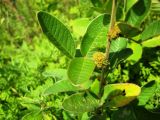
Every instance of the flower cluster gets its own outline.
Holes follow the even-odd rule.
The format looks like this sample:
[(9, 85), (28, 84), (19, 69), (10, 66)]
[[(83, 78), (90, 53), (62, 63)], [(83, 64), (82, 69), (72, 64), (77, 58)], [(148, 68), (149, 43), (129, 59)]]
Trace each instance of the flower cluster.
[(93, 54), (93, 58), (95, 62), (95, 63), (99, 69), (100, 68), (101, 68), (103, 64), (105, 61), (105, 54), (101, 52), (97, 52)]
[(121, 31), (120, 30), (118, 26), (116, 25), (109, 31), (108, 36), (112, 39), (117, 38)]

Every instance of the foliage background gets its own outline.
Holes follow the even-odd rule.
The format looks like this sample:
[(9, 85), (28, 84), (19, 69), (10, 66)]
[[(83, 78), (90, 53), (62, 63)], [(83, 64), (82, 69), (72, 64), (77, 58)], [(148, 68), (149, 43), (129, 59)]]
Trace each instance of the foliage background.
[[(75, 39), (78, 47), (80, 42), (81, 38), (84, 34), (88, 24), (94, 17), (100, 14), (100, 13), (93, 10), (93, 6), (89, 0), (18, 0), (0, 0), (0, 119), (11, 120), (25, 119), (25, 116), (31, 113), (37, 109), (42, 108), (44, 109), (43, 116), (44, 119), (69, 119), (68, 115), (72, 120), (74, 117), (61, 109), (61, 102), (67, 94), (63, 93), (56, 95), (50, 96), (45, 98), (40, 95), (45, 88), (53, 84), (60, 79), (57, 74), (59, 74), (53, 70), (56, 68), (67, 68), (68, 59), (59, 52), (47, 39), (42, 33), (36, 15), (37, 11), (42, 10), (49, 12), (54, 15), (67, 25), (72, 32)], [(160, 47), (156, 47), (154, 48), (143, 48), (143, 52), (141, 55), (139, 51), (135, 51), (135, 57), (133, 57), (120, 64), (116, 70), (109, 75), (109, 83), (126, 82), (132, 82), (140, 85), (143, 85), (152, 80), (160, 81)], [(145, 20), (144, 24), (147, 24), (152, 21), (160, 19), (160, 12), (158, 12), (157, 1), (153, 1), (152, 6), (152, 10), (150, 13), (149, 17)], [(160, 105), (159, 101), (160, 97), (159, 90), (160, 92), (160, 86), (157, 86), (157, 92), (153, 96), (148, 104), (148, 107), (155, 108), (154, 111), (159, 111)], [(31, 103), (37, 104), (34, 106), (30, 106)], [(131, 45), (133, 48), (138, 46), (134, 45)], [(25, 102), (29, 101), (30, 103)], [(156, 2), (157, 4), (153, 3)]]

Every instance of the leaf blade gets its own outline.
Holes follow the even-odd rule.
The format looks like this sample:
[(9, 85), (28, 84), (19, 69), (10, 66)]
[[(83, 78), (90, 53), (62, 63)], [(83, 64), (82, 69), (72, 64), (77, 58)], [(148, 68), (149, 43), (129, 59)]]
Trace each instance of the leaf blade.
[(80, 84), (84, 84), (82, 83), (89, 81), (89, 79), (95, 67), (95, 64), (93, 60), (85, 58), (74, 58), (70, 63), (69, 67), (68, 68), (68, 76), (72, 83), (76, 85)]
[(37, 14), (39, 22), (44, 33), (53, 44), (64, 54), (70, 58), (73, 58), (75, 55), (75, 50), (76, 52), (75, 45), (75, 44), (70, 32), (69, 31), (66, 26), (55, 17), (50, 15), (51, 14), (49, 14), (45, 12), (41, 11)]
[(94, 51), (95, 51), (97, 47), (102, 48), (106, 46), (106, 38), (109, 25), (109, 21), (110, 19), (109, 15), (103, 14), (97, 17), (90, 23), (84, 36), (81, 43), (81, 52), (83, 56), (87, 56), (90, 57), (92, 56)]
[(88, 112), (92, 111), (99, 106), (99, 104), (98, 100), (97, 100), (89, 94), (85, 95), (87, 96), (83, 95), (86, 93), (76, 93), (78, 94), (74, 94), (70, 96), (64, 100), (62, 105), (65, 110), (70, 112), (79, 114), (80, 113)]

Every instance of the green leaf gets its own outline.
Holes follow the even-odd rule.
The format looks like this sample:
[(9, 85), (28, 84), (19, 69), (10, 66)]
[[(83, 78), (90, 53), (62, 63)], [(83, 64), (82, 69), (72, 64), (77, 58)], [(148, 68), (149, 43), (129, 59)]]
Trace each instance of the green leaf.
[(67, 56), (71, 58), (73, 58), (75, 55), (76, 48), (75, 50), (75, 44), (70, 32), (65, 25), (56, 18), (45, 12), (40, 11), (39, 13), (38, 11), (38, 19), (44, 33), (53, 44), (63, 53)]
[(99, 92), (99, 86), (100, 88), (99, 84), (100, 84), (99, 80), (95, 79), (97, 80), (93, 80), (95, 81), (93, 82), (90, 89), (91, 91), (92, 92), (98, 96)]
[(127, 107), (123, 107), (118, 110), (114, 112), (113, 113), (111, 117), (111, 120), (160, 120), (160, 116), (159, 114), (155, 114), (151, 112), (148, 111), (142, 107), (132, 106), (125, 106)]
[(138, 0), (126, 0), (126, 13), (127, 13)]
[[(111, 41), (110, 49), (110, 53), (113, 53), (118, 52), (125, 48), (126, 48), (128, 40), (128, 39), (120, 37), (118, 39), (114, 40)], [(112, 57), (112, 56), (111, 55), (111, 57)]]
[(71, 91), (76, 91), (81, 89), (71, 84), (72, 83), (68, 80), (62, 80), (60, 81), (59, 81), (55, 83), (51, 86), (45, 90), (44, 95), (56, 94), (57, 93)]
[(117, 84), (110, 84), (106, 86), (105, 85), (104, 91), (104, 95), (102, 97), (102, 102), (104, 102), (105, 100), (107, 107), (121, 107), (126, 105), (132, 101), (140, 94), (141, 88), (138, 86), (134, 84), (130, 83), (121, 83)]
[[(110, 60), (110, 64), (111, 68), (113, 68), (117, 67), (117, 65), (121, 62), (125, 60), (130, 56), (134, 53), (133, 52), (132, 50), (133, 49), (127, 48), (122, 50), (118, 52), (114, 53), (109, 53), (111, 54), (109, 55), (114, 57), (112, 57), (112, 60)], [(112, 55), (113, 54), (114, 54), (114, 56)]]
[(83, 93), (76, 93), (78, 94), (74, 94), (70, 96), (64, 100), (62, 105), (65, 110), (70, 112), (78, 114), (86, 112), (89, 112), (95, 110), (99, 105), (98, 100), (97, 100), (89, 94)]
[(152, 38), (142, 42), (142, 46), (145, 47), (155, 47), (160, 46), (160, 35), (156, 37), (154, 37)]
[(110, 53), (110, 64), (111, 68), (115, 68), (119, 63), (127, 58), (133, 53), (131, 49), (126, 49), (127, 44), (128, 40), (125, 38), (123, 38), (119, 37), (118, 39), (114, 40), (111, 42)]
[(124, 49), (125, 49), (127, 45), (128, 39), (119, 37), (118, 39), (114, 40), (111, 41), (110, 50), (110, 55), (111, 53), (110, 57), (110, 61), (112, 61), (113, 57), (114, 59), (115, 53), (119, 52)]
[(123, 22), (119, 22), (121, 23), (118, 23), (118, 26), (121, 32), (121, 34), (128, 38), (134, 37), (135, 36), (139, 34), (140, 34), (141, 31), (139, 29), (128, 24)]
[(94, 61), (90, 59), (84, 58), (74, 58), (70, 63), (68, 69), (68, 76), (72, 83), (76, 85), (85, 83), (85, 82), (89, 81), (89, 79), (93, 71), (94, 71), (95, 65)]
[(89, 19), (87, 18), (81, 18), (77, 19), (73, 20), (75, 21), (71, 21), (71, 25), (73, 29), (73, 32), (77, 37), (82, 36), (85, 34), (87, 27), (89, 23)]
[(156, 21), (147, 26), (146, 29), (142, 32), (141, 37), (142, 41), (149, 39), (153, 37), (158, 36), (160, 35), (160, 20), (158, 21)]
[(41, 109), (36, 111), (32, 111), (21, 118), (23, 119), (21, 120), (42, 120), (43, 119), (43, 115), (42, 114)]
[(91, 0), (91, 1), (93, 5), (93, 6), (98, 7), (102, 7), (103, 5), (100, 0)]
[(129, 11), (127, 14), (125, 21), (126, 21), (130, 24), (137, 27), (140, 27), (141, 23), (142, 23), (149, 12), (151, 7), (151, 0), (139, 0)]
[(133, 50), (133, 54), (127, 58), (127, 61), (130, 61), (131, 64), (134, 64), (139, 61), (140, 58), (141, 60), (142, 54), (142, 46), (139, 44), (135, 42), (132, 42), (128, 44), (128, 48), (131, 48)]
[(67, 74), (67, 70), (65, 69), (55, 69), (51, 70), (46, 70), (46, 71), (42, 73), (42, 75), (48, 78), (48, 77), (52, 77), (53, 78), (57, 81), (62, 80), (64, 80), (68, 78)]
[(108, 38), (106, 38), (109, 25), (110, 18), (109, 15), (104, 14), (102, 15), (101, 15), (96, 18), (92, 21), (88, 27), (87, 31), (84, 36), (81, 43), (81, 52), (83, 56), (93, 57), (92, 56), (95, 51), (97, 51), (97, 49), (101, 48), (105, 48), (106, 46), (106, 39)]
[(152, 81), (148, 83), (142, 87), (142, 90), (140, 96), (138, 98), (139, 102), (138, 105), (141, 106), (145, 106), (149, 99), (151, 98), (155, 91), (157, 87), (157, 85), (155, 81)]
[(135, 112), (134, 112), (132, 107), (128, 106), (124, 107), (123, 107), (118, 110), (114, 112), (113, 113), (111, 116), (111, 120), (138, 120), (136, 117)]

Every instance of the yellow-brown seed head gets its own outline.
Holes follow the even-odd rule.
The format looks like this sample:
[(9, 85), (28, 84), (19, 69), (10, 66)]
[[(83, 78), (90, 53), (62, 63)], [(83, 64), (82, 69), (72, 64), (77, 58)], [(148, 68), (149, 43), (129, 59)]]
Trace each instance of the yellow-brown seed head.
[(93, 58), (95, 62), (95, 63), (99, 69), (100, 68), (101, 68), (105, 60), (105, 54), (102, 52), (97, 52), (93, 54)]
[(118, 26), (116, 25), (109, 31), (108, 36), (112, 39), (117, 38), (121, 31), (120, 30)]

